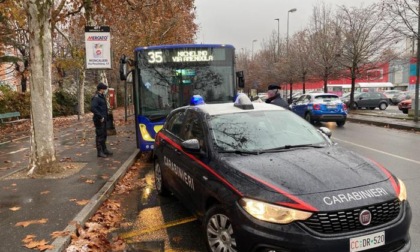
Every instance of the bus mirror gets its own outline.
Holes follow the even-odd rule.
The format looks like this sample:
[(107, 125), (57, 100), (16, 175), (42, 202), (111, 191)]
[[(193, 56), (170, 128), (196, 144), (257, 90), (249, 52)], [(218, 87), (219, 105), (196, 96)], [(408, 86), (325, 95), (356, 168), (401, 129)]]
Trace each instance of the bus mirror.
[(238, 71), (237, 73), (236, 71), (237, 83), (238, 87), (240, 88), (244, 88), (245, 84), (244, 76), (243, 71)]
[(126, 80), (127, 78), (127, 59), (125, 55), (124, 54), (121, 58), (119, 64), (120, 62), (119, 70), (120, 76), (120, 80)]

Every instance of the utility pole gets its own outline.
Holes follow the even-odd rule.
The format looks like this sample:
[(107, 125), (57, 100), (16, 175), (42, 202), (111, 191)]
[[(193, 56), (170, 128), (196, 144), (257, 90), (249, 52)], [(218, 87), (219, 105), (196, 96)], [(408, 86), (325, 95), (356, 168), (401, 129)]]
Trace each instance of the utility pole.
[(275, 60), (279, 60), (280, 56), (280, 43), (279, 36), (280, 38), (279, 33), (279, 29), (280, 25), (279, 27), (280, 22), (279, 20), (281, 19), (277, 18), (273, 20), (276, 20), (278, 24), (277, 31), (277, 59)]

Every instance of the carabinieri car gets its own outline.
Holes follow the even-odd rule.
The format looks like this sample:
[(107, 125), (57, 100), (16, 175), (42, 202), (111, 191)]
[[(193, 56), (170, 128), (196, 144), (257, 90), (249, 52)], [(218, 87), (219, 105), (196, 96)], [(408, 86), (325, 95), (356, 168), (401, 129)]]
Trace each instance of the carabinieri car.
[(334, 94), (324, 93), (310, 93), (301, 96), (293, 103), (289, 106), (291, 110), (311, 123), (318, 122), (336, 122), (337, 126), (342, 126), (345, 124), (347, 116), (347, 108), (346, 104), (342, 102), (338, 96)]
[(171, 192), (203, 221), (208, 251), (261, 251), (265, 252), (314, 251), (382, 251), (409, 251), (411, 245), (409, 231), (412, 215), (404, 183), (378, 163), (332, 143), (326, 128), (317, 129), (297, 115), (278, 106), (262, 103), (252, 103), (247, 96), (239, 95), (235, 103), (219, 104), (206, 104), (197, 96), (192, 105), (175, 109), (170, 113), (164, 126), (155, 139), (154, 164), (155, 181), (157, 190), (162, 196)]

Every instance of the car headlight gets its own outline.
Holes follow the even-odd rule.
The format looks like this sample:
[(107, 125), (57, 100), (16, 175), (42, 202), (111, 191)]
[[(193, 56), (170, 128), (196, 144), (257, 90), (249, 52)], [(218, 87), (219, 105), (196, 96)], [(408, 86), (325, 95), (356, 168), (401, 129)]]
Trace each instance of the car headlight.
[(242, 198), (239, 202), (246, 212), (258, 219), (264, 221), (282, 224), (287, 224), (299, 220), (305, 220), (311, 217), (312, 213), (284, 207), (255, 200), (250, 199), (246, 198)]
[(399, 188), (400, 188), (398, 197), (400, 201), (408, 200), (407, 199), (407, 194), (406, 187), (402, 180), (398, 179), (399, 184)]

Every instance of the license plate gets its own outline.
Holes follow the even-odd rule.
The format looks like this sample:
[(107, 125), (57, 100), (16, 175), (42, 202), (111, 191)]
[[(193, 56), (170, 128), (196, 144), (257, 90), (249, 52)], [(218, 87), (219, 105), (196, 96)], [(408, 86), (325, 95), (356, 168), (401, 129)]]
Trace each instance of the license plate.
[(327, 108), (330, 109), (335, 109), (336, 107), (336, 105), (327, 105)]
[(350, 238), (350, 252), (362, 251), (365, 250), (378, 247), (385, 245), (385, 231), (384, 231), (372, 234), (353, 238)]

